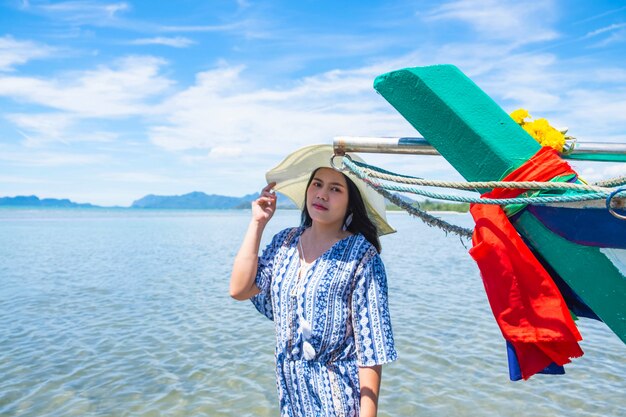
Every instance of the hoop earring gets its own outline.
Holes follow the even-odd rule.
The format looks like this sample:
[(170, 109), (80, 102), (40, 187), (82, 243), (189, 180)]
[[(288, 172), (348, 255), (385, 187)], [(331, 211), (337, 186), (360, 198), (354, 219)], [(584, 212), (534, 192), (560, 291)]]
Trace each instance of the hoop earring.
[(344, 224), (342, 228), (343, 231), (347, 231), (352, 221), (353, 217), (353, 213), (350, 213), (345, 220)]

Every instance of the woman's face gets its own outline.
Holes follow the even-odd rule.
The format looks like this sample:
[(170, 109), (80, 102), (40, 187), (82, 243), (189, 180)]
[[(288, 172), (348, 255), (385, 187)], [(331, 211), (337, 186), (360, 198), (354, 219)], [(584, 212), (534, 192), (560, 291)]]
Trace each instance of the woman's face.
[(341, 173), (330, 168), (321, 168), (316, 171), (310, 184), (307, 190), (306, 198), (307, 210), (313, 222), (318, 222), (327, 225), (337, 224), (339, 228), (343, 225), (344, 220), (348, 206), (348, 190), (345, 178)]

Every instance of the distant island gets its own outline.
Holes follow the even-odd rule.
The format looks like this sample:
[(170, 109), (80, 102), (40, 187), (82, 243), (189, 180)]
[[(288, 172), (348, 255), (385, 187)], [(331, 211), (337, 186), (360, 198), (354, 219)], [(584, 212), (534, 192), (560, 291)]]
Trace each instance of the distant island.
[(1, 197), (0, 198), (0, 206), (17, 207), (39, 207), (62, 208), (97, 208), (97, 206), (87, 203), (77, 203), (73, 202), (68, 199), (58, 199), (48, 198), (40, 199), (36, 196), (31, 196)]
[(187, 194), (176, 196), (160, 196), (151, 194), (133, 202), (130, 208), (151, 209), (234, 209), (249, 208), (252, 201), (258, 198), (258, 194), (251, 194), (240, 197), (232, 197), (213, 194), (209, 195), (202, 192), (192, 192)]
[[(165, 209), (208, 210), (249, 209), (251, 202), (258, 198), (258, 193), (250, 194), (240, 197), (235, 197), (212, 194), (207, 194), (203, 192), (192, 192), (187, 194), (172, 196), (147, 195), (135, 201), (128, 207), (116, 207), (120, 208), (141, 209)], [(0, 197), (0, 207), (64, 208), (112, 208), (85, 203), (76, 203), (67, 199), (41, 198), (34, 196)], [(455, 203), (436, 202), (428, 200), (417, 202), (404, 197), (413, 204), (426, 211), (442, 211), (465, 212), (469, 211), (469, 204)], [(279, 193), (278, 208), (283, 209), (297, 209), (296, 205), (286, 197)], [(395, 211), (402, 209), (388, 202), (386, 210)]]
[[(208, 195), (202, 192), (193, 192), (178, 196), (168, 196), (148, 195), (140, 199), (133, 202), (130, 208), (149, 209), (249, 209), (251, 202), (255, 200), (259, 197), (259, 193), (249, 194), (242, 197), (232, 197), (212, 194)], [(287, 198), (279, 193), (278, 204), (278, 208), (289, 209), (294, 209), (298, 207)]]
[[(144, 209), (238, 209), (246, 209), (250, 208), (250, 203), (258, 197), (258, 193), (246, 195), (242, 197), (235, 197), (212, 194), (211, 195), (201, 192), (192, 192), (187, 194), (172, 196), (147, 195), (142, 198), (135, 201), (128, 207), (115, 207), (119, 208)], [(0, 207), (62, 208), (112, 208), (86, 203), (76, 203), (66, 199), (41, 198), (34, 196), (0, 197)], [(291, 202), (286, 196), (279, 196), (279, 202), (278, 207), (285, 209), (295, 209), (296, 205)]]

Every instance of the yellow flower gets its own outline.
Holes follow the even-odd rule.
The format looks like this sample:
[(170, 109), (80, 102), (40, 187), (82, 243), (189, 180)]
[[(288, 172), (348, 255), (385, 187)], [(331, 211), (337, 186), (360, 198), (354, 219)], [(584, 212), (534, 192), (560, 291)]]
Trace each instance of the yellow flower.
[(526, 118), (531, 118), (527, 111), (522, 108), (511, 113), (511, 117), (532, 137), (542, 146), (549, 146), (562, 153), (565, 142), (565, 134), (552, 127), (546, 119), (542, 118), (532, 121), (525, 121)]
[(536, 140), (540, 139), (539, 132), (536, 130), (534, 122), (530, 122), (522, 125), (522, 128), (532, 137)]
[(545, 139), (541, 142), (542, 146), (549, 146), (562, 153), (565, 143), (565, 139), (564, 134), (553, 128), (547, 132), (545, 136)]
[(509, 115), (511, 116), (516, 123), (520, 124), (524, 124), (524, 119), (529, 118), (530, 116), (527, 110), (523, 109), (519, 109), (514, 111)]

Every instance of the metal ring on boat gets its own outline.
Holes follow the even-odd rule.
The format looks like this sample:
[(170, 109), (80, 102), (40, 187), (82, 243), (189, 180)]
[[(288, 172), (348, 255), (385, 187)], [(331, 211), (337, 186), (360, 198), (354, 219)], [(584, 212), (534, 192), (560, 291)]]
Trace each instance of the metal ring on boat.
[(337, 171), (341, 172), (346, 170), (345, 165), (344, 167), (343, 162), (340, 168), (335, 165), (335, 160), (334, 162), (335, 157), (340, 156), (340, 157), (349, 159), (351, 162), (352, 160), (348, 154), (341, 155), (335, 154), (330, 158), (330, 163), (331, 167)]
[(625, 192), (626, 194), (626, 186), (624, 186), (616, 189), (612, 192), (609, 195), (606, 200), (606, 206), (609, 212), (615, 217), (622, 220), (626, 220), (626, 215), (623, 215), (616, 212), (611, 206), (611, 202), (614, 197), (623, 192)]

